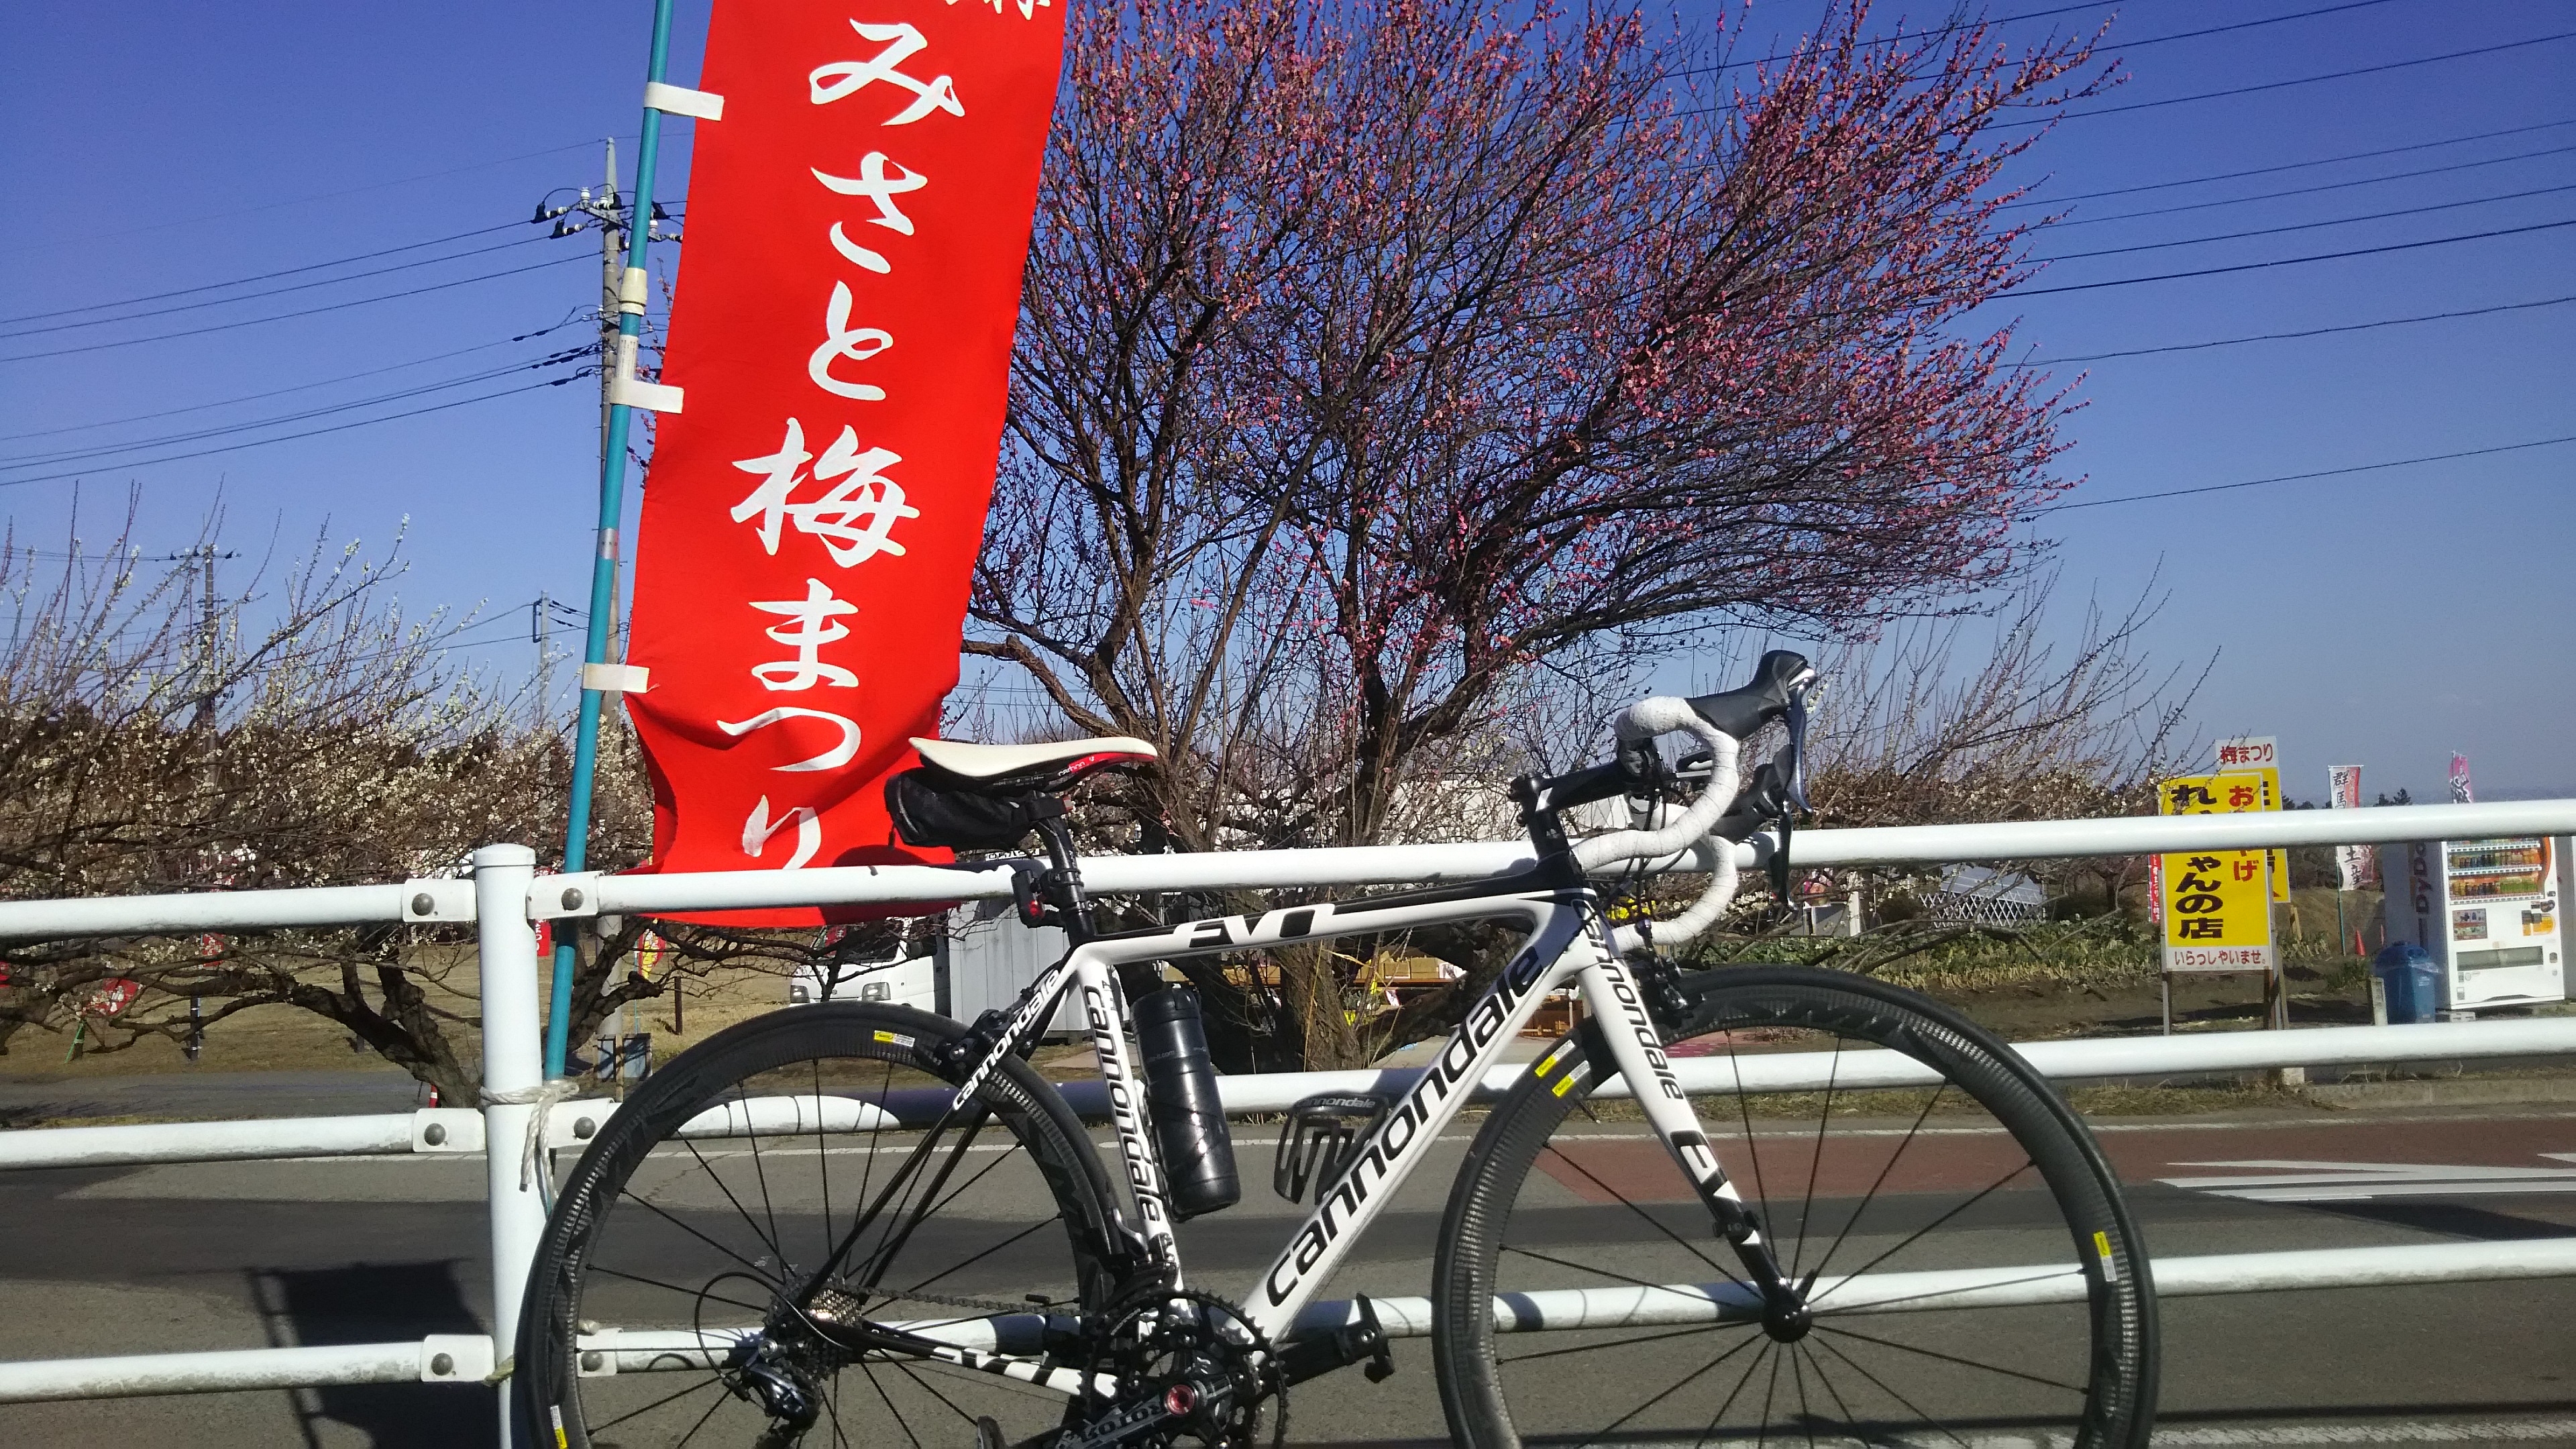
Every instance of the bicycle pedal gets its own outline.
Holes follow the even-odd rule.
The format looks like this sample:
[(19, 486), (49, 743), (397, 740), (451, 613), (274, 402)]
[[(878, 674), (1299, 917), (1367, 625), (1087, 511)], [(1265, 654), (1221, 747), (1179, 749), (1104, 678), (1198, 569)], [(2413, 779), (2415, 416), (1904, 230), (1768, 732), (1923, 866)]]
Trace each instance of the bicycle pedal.
[(1363, 1374), (1371, 1383), (1383, 1382), (1395, 1372), (1388, 1340), (1376, 1315), (1374, 1306), (1366, 1295), (1355, 1295), (1354, 1302), (1360, 1321), (1358, 1325), (1360, 1343), (1354, 1346), (1364, 1347), (1369, 1357)]

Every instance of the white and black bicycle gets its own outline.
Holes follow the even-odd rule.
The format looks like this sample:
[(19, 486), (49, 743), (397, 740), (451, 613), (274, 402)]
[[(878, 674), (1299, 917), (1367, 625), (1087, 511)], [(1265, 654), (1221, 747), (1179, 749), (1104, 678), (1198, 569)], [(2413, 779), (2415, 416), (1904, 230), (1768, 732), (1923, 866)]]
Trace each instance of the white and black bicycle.
[[(1135, 740), (996, 747), (934, 742), (888, 789), (900, 829), (917, 844), (1008, 849), (1037, 833), (1048, 855), (1020, 872), (1023, 914), (1063, 925), (1074, 945), (1013, 1004), (969, 1026), (899, 1006), (844, 1002), (750, 1019), (678, 1057), (624, 1103), (570, 1173), (542, 1245), (519, 1328), (516, 1393), (540, 1441), (564, 1446), (1239, 1445), (1273, 1441), (1297, 1384), (1353, 1364), (1388, 1375), (1387, 1324), (1368, 1298), (1323, 1296), (1359, 1240), (1549, 997), (1577, 992), (1582, 1018), (1488, 1107), (1451, 1187), (1429, 1291), (1430, 1349), (1452, 1439), (1463, 1444), (2146, 1444), (2155, 1400), (2156, 1314), (2145, 1254), (2110, 1169), (2064, 1100), (2004, 1045), (1940, 1004), (1853, 974), (1775, 966), (1682, 973), (1652, 953), (1646, 926), (1615, 924), (1590, 876), (1758, 829), (1796, 797), (1808, 664), (1775, 651), (1749, 687), (1696, 699), (1648, 698), (1620, 714), (1615, 761), (1514, 786), (1536, 865), (1469, 885), (1117, 932), (1093, 932), (1059, 796), (1087, 772), (1141, 757)], [(1420, 1076), (1387, 1093), (1334, 1093), (1297, 1104), (1281, 1131), (1273, 1187), (1312, 1206), (1264, 1269), (1223, 1285), (1186, 1273), (1174, 1224), (1234, 1204), (1240, 1189), (1193, 993), (1156, 969), (1176, 958), (1486, 919), (1525, 923), (1528, 936)], [(1112, 1111), (1115, 1164), (1026, 1055), (1071, 992), (1088, 1024)], [(1559, 813), (1586, 801), (1675, 797), (1643, 826), (1568, 843)], [(1707, 926), (1733, 898), (1736, 867), (1723, 847), (1707, 894), (1650, 934), (1662, 946)], [(1706, 751), (1706, 783), (1686, 805), (1655, 739), (1689, 735)], [(1738, 800), (1739, 744), (1777, 720), (1789, 739)]]

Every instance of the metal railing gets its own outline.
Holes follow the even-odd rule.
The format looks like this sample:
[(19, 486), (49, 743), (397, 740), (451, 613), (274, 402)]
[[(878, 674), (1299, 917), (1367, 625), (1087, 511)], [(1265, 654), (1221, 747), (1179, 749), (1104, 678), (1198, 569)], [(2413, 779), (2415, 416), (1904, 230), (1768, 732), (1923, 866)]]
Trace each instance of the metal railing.
[[(1009, 867), (860, 867), (628, 877), (587, 873), (540, 876), (526, 847), (492, 846), (474, 853), (472, 880), (417, 880), (381, 886), (0, 903), (0, 940), (390, 923), (476, 923), (484, 1013), (483, 1108), (243, 1122), (39, 1129), (0, 1133), (0, 1170), (409, 1153), (483, 1155), (489, 1194), (493, 1323), (513, 1325), (545, 1213), (526, 1155), (579, 1146), (615, 1108), (609, 1101), (567, 1101), (546, 1115), (541, 1141), (529, 1141), (542, 1070), (535, 922), (600, 915), (800, 905), (958, 901), (1009, 896)], [(1800, 832), (1795, 857), (1810, 866), (2018, 859), (2576, 832), (2576, 799), (2496, 804)], [(402, 1382), (497, 1383), (506, 1364), (487, 1335), (435, 1335), (408, 1342), (0, 1363), (0, 1402)], [(2017, 1050), (2056, 1080), (2175, 1076), (2278, 1067), (2576, 1054), (2576, 1018), (2025, 1044)], [(1532, 859), (1525, 842), (1085, 859), (1081, 871), (1095, 894), (1463, 881), (1509, 870)], [(2445, 1244), (2161, 1259), (2158, 1290), (2169, 1295), (2576, 1275), (2576, 1238), (2496, 1244)], [(1932, 1083), (1932, 1073), (1897, 1053), (1788, 1054), (1726, 1062), (1685, 1058), (1673, 1064), (1692, 1090), (1796, 1091), (1826, 1085), (1897, 1087)], [(1497, 1302), (1498, 1319), (1516, 1326), (1714, 1320), (1742, 1312), (1725, 1285), (1678, 1285), (1639, 1301)], [(849, 1126), (917, 1118), (924, 1102), (900, 1091), (873, 1103), (789, 1098), (755, 1100), (745, 1121), (714, 1112), (683, 1130), (712, 1135), (811, 1129), (818, 1111), (851, 1118)], [(1275, 1112), (1315, 1090), (1399, 1090), (1414, 1073), (1386, 1070), (1237, 1076), (1220, 1082), (1229, 1113)], [(1372, 1300), (1390, 1334), (1428, 1332), (1426, 1300)], [(2067, 1284), (2029, 1275), (1983, 1287), (1988, 1294), (2062, 1294)], [(1775, 845), (1763, 836), (1736, 849), (1740, 865), (1765, 863)], [(1847, 1295), (1865, 1309), (1906, 1285), (1875, 1283)], [(1707, 848), (1654, 863), (1656, 870), (1706, 868)], [(1101, 1111), (1096, 1084), (1069, 1084), (1076, 1110)], [(1344, 1321), (1350, 1305), (1324, 1302), (1309, 1310), (1318, 1322)], [(503, 1444), (511, 1442), (507, 1393), (495, 1409)], [(1502, 1091), (1520, 1068), (1490, 1074), (1482, 1090)]]

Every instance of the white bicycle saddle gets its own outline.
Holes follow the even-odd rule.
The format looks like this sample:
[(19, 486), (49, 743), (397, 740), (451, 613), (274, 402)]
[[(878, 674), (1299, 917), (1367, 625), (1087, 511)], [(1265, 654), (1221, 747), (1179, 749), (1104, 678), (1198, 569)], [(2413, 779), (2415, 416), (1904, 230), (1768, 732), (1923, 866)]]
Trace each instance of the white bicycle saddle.
[(988, 780), (1049, 768), (1070, 768), (1096, 761), (1158, 758), (1156, 749), (1147, 742), (1130, 737), (1109, 737), (1015, 745), (997, 745), (913, 737), (909, 742), (925, 762), (951, 774), (969, 779)]

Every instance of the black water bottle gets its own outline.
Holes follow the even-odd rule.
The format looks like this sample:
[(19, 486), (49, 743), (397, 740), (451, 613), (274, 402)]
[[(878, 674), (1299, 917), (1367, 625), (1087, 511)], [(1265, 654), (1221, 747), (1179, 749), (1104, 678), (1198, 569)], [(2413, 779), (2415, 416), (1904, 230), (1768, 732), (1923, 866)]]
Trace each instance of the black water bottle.
[(1229, 1207), (1240, 1199), (1241, 1191), (1231, 1140), (1206, 1040), (1197, 992), (1176, 984), (1141, 997), (1134, 1008), (1150, 1110), (1165, 1175), (1167, 1203), (1177, 1221)]

